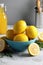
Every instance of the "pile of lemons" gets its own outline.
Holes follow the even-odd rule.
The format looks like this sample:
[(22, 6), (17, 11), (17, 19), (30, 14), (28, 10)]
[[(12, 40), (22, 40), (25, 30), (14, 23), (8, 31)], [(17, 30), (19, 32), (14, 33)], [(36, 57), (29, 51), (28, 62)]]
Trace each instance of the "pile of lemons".
[[(6, 35), (7, 38), (11, 40), (15, 41), (19, 42), (18, 41), (22, 42), (26, 42), (32, 39), (37, 38), (38, 34), (38, 30), (37, 29), (34, 25), (28, 26), (24, 20), (20, 20), (18, 21), (13, 25), (13, 29), (11, 29), (7, 30)], [(39, 46), (37, 45), (39, 44), (33, 43), (28, 46), (28, 51), (31, 55), (35, 55), (34, 56), (39, 54), (40, 50)]]
[(32, 25), (31, 26), (27, 26), (26, 22), (24, 20), (20, 20), (18, 21), (13, 25), (13, 29), (7, 30), (6, 34), (7, 38), (11, 40), (25, 42), (23, 41), (28, 41), (29, 39), (33, 39), (37, 37), (38, 35), (38, 31), (36, 27)]

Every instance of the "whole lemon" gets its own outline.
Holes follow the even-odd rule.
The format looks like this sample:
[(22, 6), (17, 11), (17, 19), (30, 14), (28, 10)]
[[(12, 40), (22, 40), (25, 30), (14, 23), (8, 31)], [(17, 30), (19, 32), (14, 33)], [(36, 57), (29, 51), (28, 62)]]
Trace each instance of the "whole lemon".
[(15, 37), (15, 33), (12, 29), (8, 29), (10, 30), (7, 30), (6, 35), (7, 38), (11, 40), (13, 40), (14, 35)]
[(38, 31), (36, 27), (34, 26), (28, 26), (26, 30), (26, 32), (27, 36), (31, 39), (36, 38), (38, 35)]
[(13, 29), (17, 34), (21, 33), (25, 31), (27, 27), (26, 22), (24, 20), (21, 20), (17, 21), (14, 25)]
[(26, 34), (19, 34), (15, 36), (13, 40), (15, 41), (19, 41), (23, 42), (28, 41), (28, 38)]

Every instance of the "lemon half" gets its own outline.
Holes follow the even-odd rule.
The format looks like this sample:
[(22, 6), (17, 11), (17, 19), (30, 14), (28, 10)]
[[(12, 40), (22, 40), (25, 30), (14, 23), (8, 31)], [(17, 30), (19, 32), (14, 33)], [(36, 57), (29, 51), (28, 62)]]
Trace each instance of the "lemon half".
[(38, 36), (39, 41), (42, 41), (43, 43), (43, 32), (40, 32)]
[(5, 49), (6, 45), (4, 40), (2, 39), (0, 39), (0, 52), (1, 52)]
[(39, 45), (35, 43), (31, 43), (28, 47), (28, 51), (31, 55), (35, 56), (40, 54), (40, 49)]

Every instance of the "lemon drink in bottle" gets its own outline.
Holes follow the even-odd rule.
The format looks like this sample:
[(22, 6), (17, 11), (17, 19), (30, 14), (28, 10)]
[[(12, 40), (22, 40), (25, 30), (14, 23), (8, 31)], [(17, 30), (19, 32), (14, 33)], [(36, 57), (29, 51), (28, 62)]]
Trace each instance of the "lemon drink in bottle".
[(5, 34), (7, 30), (7, 17), (5, 12), (5, 8), (4, 4), (0, 4), (0, 34)]

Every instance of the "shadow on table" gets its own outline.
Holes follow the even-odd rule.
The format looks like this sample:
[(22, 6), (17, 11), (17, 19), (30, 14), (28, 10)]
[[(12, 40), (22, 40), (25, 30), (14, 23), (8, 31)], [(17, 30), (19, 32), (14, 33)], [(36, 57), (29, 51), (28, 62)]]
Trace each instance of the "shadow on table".
[(33, 56), (27, 53), (25, 53), (21, 54), (23, 53), (17, 55), (20, 57), (33, 57)]

